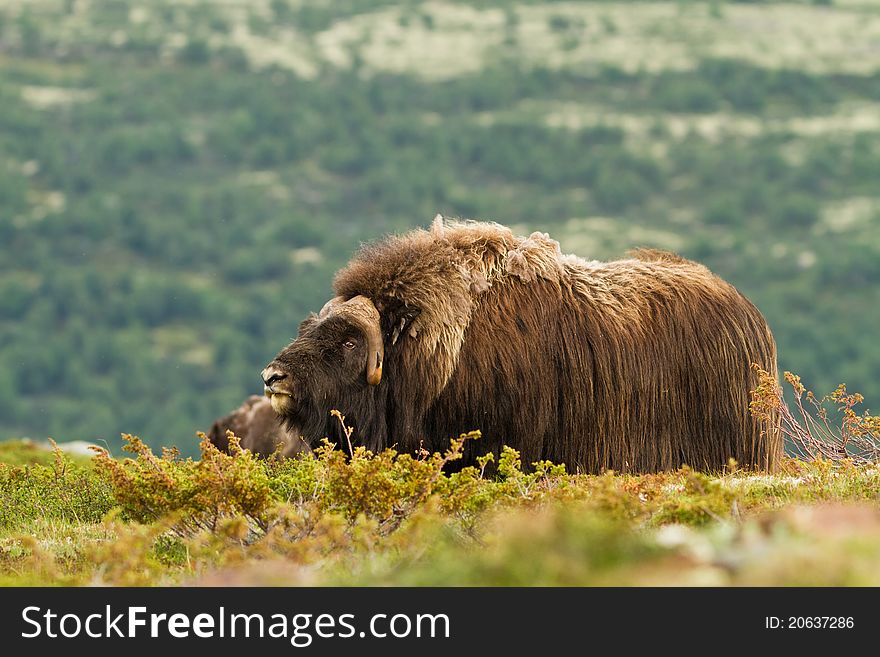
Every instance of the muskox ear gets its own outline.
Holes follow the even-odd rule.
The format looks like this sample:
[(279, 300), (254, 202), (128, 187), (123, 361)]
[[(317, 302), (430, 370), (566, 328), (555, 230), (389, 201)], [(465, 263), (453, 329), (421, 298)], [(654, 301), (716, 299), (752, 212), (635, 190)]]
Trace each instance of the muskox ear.
[(392, 346), (396, 345), (399, 339), (409, 331), (417, 317), (421, 314), (421, 309), (416, 307), (400, 304), (386, 309), (383, 318), (383, 327), (388, 340)]

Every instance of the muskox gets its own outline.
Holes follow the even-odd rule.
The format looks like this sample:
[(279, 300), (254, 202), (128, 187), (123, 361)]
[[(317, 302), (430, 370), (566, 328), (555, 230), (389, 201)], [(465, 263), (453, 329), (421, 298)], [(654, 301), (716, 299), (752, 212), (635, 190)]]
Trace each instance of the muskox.
[(354, 432), (350, 441), (374, 451), (390, 446), (404, 452), (443, 451), (458, 433), (479, 429), (483, 439), (469, 443), (461, 463), (472, 464), (477, 456), (507, 445), (519, 450), (524, 465), (546, 459), (587, 474), (603, 471), (647, 472), (674, 469), (684, 464), (703, 470), (721, 470), (733, 457), (741, 466), (771, 470), (782, 450), (778, 422), (764, 426), (749, 413), (750, 391), (757, 385), (753, 363), (776, 376), (776, 342), (760, 312), (745, 297), (702, 265), (659, 250), (637, 250), (624, 259), (605, 263), (562, 254), (558, 243), (543, 232), (520, 238), (498, 223), (446, 222), (438, 216), (430, 230), (418, 230), (365, 246), (334, 278), (335, 298), (300, 324), (298, 336), (261, 373), (274, 410), (314, 448), (324, 437), (345, 447), (341, 424), (329, 411), (339, 409)]
[(240, 440), (241, 447), (249, 450), (259, 456), (267, 457), (275, 453), (289, 457), (309, 450), (298, 431), (282, 424), (275, 413), (269, 400), (265, 397), (253, 395), (245, 400), (240, 407), (223, 417), (215, 421), (207, 435), (209, 440), (220, 450), (229, 452), (227, 430), (232, 431)]

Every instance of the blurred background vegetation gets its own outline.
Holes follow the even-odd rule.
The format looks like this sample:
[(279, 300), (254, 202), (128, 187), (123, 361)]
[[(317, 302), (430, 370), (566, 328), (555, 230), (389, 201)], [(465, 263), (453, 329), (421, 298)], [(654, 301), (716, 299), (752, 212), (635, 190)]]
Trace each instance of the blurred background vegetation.
[(304, 0), (5, 0), (0, 6), (0, 436), (104, 441), (118, 454), (120, 432), (137, 433), (152, 445), (175, 444), (195, 454), (196, 432), (261, 388), (258, 371), (295, 333), (299, 320), (329, 297), (332, 275), (362, 241), (429, 223), (434, 214), (500, 221), (522, 232), (547, 230), (569, 251), (588, 258), (614, 258), (635, 245), (668, 248), (702, 261), (739, 287), (765, 313), (778, 338), (782, 368), (795, 370), (814, 391), (829, 391), (842, 380), (872, 402), (880, 399), (880, 91), (880, 4), (870, 0), (611, 2)]

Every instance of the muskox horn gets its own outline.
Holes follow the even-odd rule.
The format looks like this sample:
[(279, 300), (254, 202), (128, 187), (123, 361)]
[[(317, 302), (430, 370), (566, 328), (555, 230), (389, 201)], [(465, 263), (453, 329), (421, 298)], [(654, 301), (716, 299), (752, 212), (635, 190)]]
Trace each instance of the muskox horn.
[(318, 318), (322, 319), (328, 315), (332, 310), (341, 304), (345, 302), (345, 297), (341, 296), (337, 296), (326, 303), (322, 308), (318, 314)]
[(319, 319), (325, 319), (332, 314), (337, 315), (343, 314), (361, 328), (367, 339), (366, 381), (371, 385), (378, 385), (381, 381), (384, 356), (384, 346), (381, 334), (380, 321), (380, 315), (371, 300), (364, 296), (359, 295), (347, 301), (342, 297), (337, 297), (327, 302), (318, 315)]
[(357, 321), (363, 330), (367, 340), (367, 352), (366, 379), (369, 385), (378, 385), (381, 381), (384, 356), (384, 346), (381, 334), (380, 321), (380, 315), (371, 300), (366, 297), (359, 295), (346, 302), (341, 310)]

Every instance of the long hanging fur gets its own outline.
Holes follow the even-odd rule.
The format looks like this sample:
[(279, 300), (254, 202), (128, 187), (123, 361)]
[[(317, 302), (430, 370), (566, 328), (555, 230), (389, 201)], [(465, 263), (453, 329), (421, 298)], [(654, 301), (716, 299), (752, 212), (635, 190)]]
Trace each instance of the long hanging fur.
[(430, 230), (418, 230), (363, 248), (335, 278), (335, 293), (348, 299), (361, 294), (371, 300), (380, 312), (385, 343), (385, 373), (378, 390), (364, 390), (364, 398), (347, 400), (357, 410), (361, 441), (375, 449), (395, 445), (400, 451), (441, 450), (460, 432), (481, 429), (484, 438), (468, 447), (464, 461), (506, 444), (520, 450), (524, 464), (544, 459), (567, 464), (570, 470), (647, 472), (679, 468), (683, 463), (699, 469), (720, 470), (732, 457), (744, 466), (772, 470), (782, 450), (778, 422), (762, 427), (749, 413), (750, 391), (757, 385), (752, 363), (776, 376), (776, 342), (760, 312), (734, 288), (701, 265), (664, 251), (638, 250), (622, 261), (598, 262), (561, 254), (558, 243), (542, 233), (516, 238), (508, 228), (492, 223), (437, 221)]

